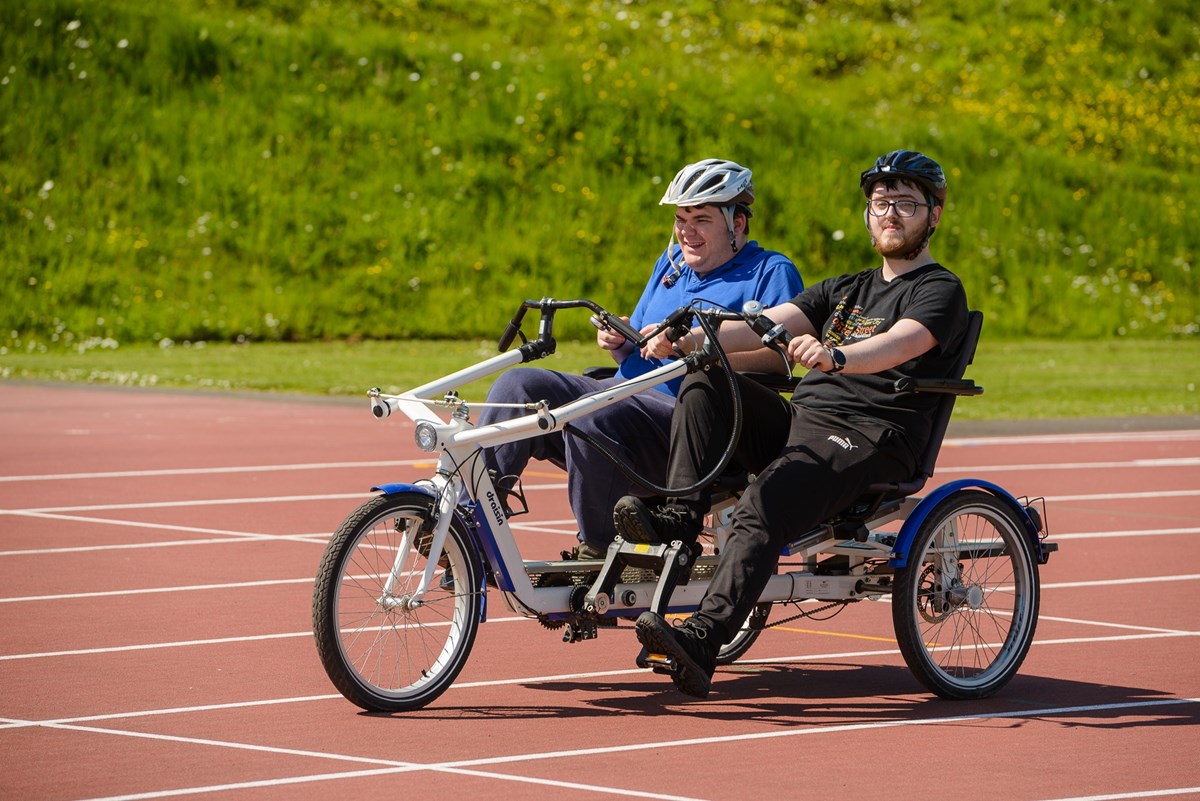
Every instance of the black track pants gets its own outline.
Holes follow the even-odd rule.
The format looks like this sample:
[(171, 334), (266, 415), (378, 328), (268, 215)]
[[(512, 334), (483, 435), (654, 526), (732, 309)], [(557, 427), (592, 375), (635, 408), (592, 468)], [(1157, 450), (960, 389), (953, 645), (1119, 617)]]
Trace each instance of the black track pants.
[[(910, 479), (917, 471), (908, 448), (891, 430), (870, 420), (852, 420), (799, 407), (750, 380), (737, 376), (742, 396), (742, 429), (733, 454), (734, 461), (756, 477), (735, 506), (732, 531), (718, 568), (695, 616), (722, 643), (730, 641), (744, 622), (776, 568), (783, 546), (850, 505), (872, 483)], [(667, 480), (672, 487), (690, 486), (717, 464), (729, 441), (734, 414), (725, 372), (716, 369), (691, 375), (684, 382), (672, 420), (672, 447)], [(681, 500), (706, 511), (708, 499), (700, 493)]]

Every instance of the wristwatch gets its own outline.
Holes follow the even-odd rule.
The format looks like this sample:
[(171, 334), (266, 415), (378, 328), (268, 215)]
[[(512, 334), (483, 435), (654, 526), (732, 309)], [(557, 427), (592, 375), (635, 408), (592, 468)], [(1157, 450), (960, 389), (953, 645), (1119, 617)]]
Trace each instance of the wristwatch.
[(846, 363), (846, 358), (843, 352), (839, 349), (835, 347), (826, 347), (832, 362), (832, 368), (826, 372), (835, 373), (842, 371), (845, 367)]

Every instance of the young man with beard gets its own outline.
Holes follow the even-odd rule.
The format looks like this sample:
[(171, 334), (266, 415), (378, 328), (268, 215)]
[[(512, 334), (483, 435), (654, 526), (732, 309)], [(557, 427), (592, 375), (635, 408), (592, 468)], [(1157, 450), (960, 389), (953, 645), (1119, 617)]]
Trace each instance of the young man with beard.
[[(933, 259), (927, 243), (941, 219), (947, 186), (941, 167), (923, 154), (901, 150), (880, 157), (859, 179), (867, 199), (864, 219), (882, 263), (858, 274), (827, 279), (764, 313), (794, 335), (786, 350), (794, 363), (809, 368), (790, 401), (739, 376), (744, 422), (732, 459), (756, 477), (736, 504), (725, 552), (696, 613), (677, 628), (652, 611), (637, 620), (637, 637), (650, 652), (672, 656), (679, 668), (671, 678), (683, 692), (700, 698), (708, 695), (718, 649), (735, 636), (776, 569), (782, 546), (848, 506), (872, 483), (912, 479), (930, 434), (937, 394), (894, 395), (891, 389), (897, 379), (951, 377), (966, 328), (968, 309), (960, 279)], [(726, 379), (716, 367), (686, 377), (673, 418), (667, 484), (675, 487), (692, 486), (718, 463), (730, 437), (731, 405)], [(704, 492), (653, 508), (632, 495), (621, 499), (613, 512), (618, 532), (632, 542), (695, 541), (709, 503)], [(749, 327), (726, 326), (719, 335), (726, 350), (737, 351), (761, 344)], [(646, 343), (646, 355), (666, 354), (674, 346), (661, 335)], [(688, 352), (700, 346), (704, 336), (698, 329), (674, 345)]]

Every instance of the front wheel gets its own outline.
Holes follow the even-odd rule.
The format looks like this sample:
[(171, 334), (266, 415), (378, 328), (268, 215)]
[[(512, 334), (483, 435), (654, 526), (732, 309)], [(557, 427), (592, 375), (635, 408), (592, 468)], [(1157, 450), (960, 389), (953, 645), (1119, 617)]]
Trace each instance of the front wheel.
[[(395, 712), (422, 708), (446, 690), (464, 666), (477, 632), (481, 613), (482, 569), (473, 540), (457, 518), (450, 523), (438, 569), (422, 600), (412, 598), (426, 568), (435, 498), (415, 491), (376, 497), (362, 505), (344, 521), (330, 541), (319, 566), (313, 598), (313, 631), (322, 663), (333, 684), (348, 700), (369, 711)], [(406, 532), (416, 546), (401, 554)]]
[(1032, 642), (1038, 617), (1040, 586), (1036, 562), (1026, 528), (1015, 509), (991, 493), (977, 489), (954, 492), (938, 504), (919, 527), (908, 554), (907, 566), (896, 571), (892, 610), (895, 632), (904, 660), (921, 683), (938, 696), (949, 699), (976, 699), (991, 696), (1016, 674)]

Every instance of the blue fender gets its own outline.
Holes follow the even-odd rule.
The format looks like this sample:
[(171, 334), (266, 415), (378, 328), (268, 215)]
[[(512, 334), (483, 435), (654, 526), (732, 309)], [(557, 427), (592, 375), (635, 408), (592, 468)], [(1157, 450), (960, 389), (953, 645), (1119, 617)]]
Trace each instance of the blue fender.
[(436, 497), (436, 494), (428, 486), (408, 483), (390, 483), (371, 487), (371, 490), (381, 492), (386, 495), (394, 494), (411, 491), (420, 493), (430, 497)]
[[(406, 492), (415, 492), (431, 498), (436, 498), (436, 494), (428, 485), (407, 483), (390, 483), (373, 486), (370, 490), (389, 495)], [(459, 506), (454, 513), (464, 529), (469, 535), (480, 559), (481, 565), (486, 568), (486, 564), (477, 534), (478, 529), (474, 522), (466, 519), (462, 514), (463, 510)], [(487, 622), (487, 600), (486, 571), (482, 571), (481, 584), (479, 591), (481, 597), (480, 616), (480, 622)]]
[(967, 489), (981, 489), (989, 492), (1011, 508), (1017, 519), (1023, 522), (1025, 531), (1038, 564), (1044, 564), (1047, 556), (1043, 551), (1038, 528), (1024, 507), (1008, 491), (997, 485), (980, 479), (967, 478), (954, 481), (941, 486), (923, 498), (905, 520), (898, 535), (889, 564), (892, 568), (901, 568), (907, 565), (908, 554), (917, 531), (936, 506), (953, 493)]

